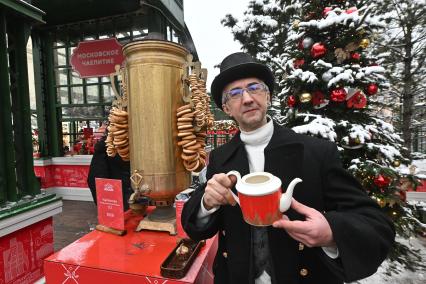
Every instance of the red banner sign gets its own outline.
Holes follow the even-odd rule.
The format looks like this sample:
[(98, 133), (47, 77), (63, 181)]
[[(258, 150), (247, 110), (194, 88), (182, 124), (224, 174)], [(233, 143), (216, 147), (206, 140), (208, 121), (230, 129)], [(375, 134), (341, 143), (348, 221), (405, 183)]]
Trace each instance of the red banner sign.
[(122, 184), (121, 180), (111, 179), (97, 178), (95, 179), (96, 187), (97, 200), (98, 214), (98, 220), (99, 224), (112, 228), (119, 230), (124, 230), (124, 220), (123, 203), (122, 188)]
[(125, 60), (122, 52), (122, 47), (116, 38), (110, 38), (108, 39), (96, 40), (80, 42), (74, 51), (71, 57), (71, 64), (74, 70), (79, 74), (81, 78), (93, 77), (108, 76), (112, 73), (115, 73), (115, 66), (117, 65), (121, 66), (122, 62)]

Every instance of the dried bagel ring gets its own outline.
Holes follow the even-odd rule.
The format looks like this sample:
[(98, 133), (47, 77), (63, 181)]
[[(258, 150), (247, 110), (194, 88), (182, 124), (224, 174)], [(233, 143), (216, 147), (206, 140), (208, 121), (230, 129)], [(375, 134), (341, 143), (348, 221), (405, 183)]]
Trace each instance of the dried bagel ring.
[(187, 155), (183, 153), (182, 152), (181, 158), (184, 160), (188, 161), (192, 161), (199, 158), (197, 157), (199, 156), (198, 153), (191, 155)]
[(119, 129), (128, 129), (128, 124), (115, 124), (115, 126)]
[(191, 168), (193, 168), (195, 165), (197, 161), (197, 160), (188, 161), (184, 160), (183, 159), (183, 163), (186, 169)]
[(191, 122), (194, 120), (191, 118), (178, 118), (177, 121), (180, 122)]
[(183, 110), (177, 113), (177, 117), (179, 117), (185, 114), (190, 113), (193, 111), (190, 109), (186, 109), (184, 110)]
[(189, 168), (186, 169), (191, 172), (192, 172), (196, 170), (199, 166), (199, 161), (198, 158), (194, 166), (195, 167)]
[(126, 138), (128, 138), (128, 134), (127, 131), (125, 133), (121, 134), (118, 135), (114, 134), (114, 138), (118, 140), (128, 139)]
[(187, 113), (181, 116), (183, 118), (193, 118), (194, 117), (194, 113), (190, 112), (192, 113)]
[(187, 154), (188, 155), (192, 155), (197, 153), (197, 151), (196, 150), (192, 150), (184, 148), (183, 149), (183, 153)]
[(191, 105), (189, 104), (185, 104), (187, 105), (184, 105), (180, 107), (176, 110), (177, 113), (184, 110), (192, 108), (191, 107)]
[(182, 140), (178, 142), (177, 143), (178, 146), (182, 146), (192, 141), (190, 140)]
[(187, 136), (181, 137), (183, 141), (184, 140), (195, 140), (196, 138), (197, 137), (193, 134)]
[(117, 116), (127, 117), (128, 115), (129, 114), (125, 111), (114, 108), (111, 110), (111, 114), (112, 113)]
[(193, 135), (193, 131), (184, 130), (186, 131), (184, 132), (180, 132), (176, 135), (179, 137), (183, 137)]
[(127, 133), (127, 130), (125, 129), (121, 129), (113, 132), (114, 136), (123, 135), (121, 134)]
[(114, 140), (114, 144), (115, 146), (119, 146), (128, 145), (128, 143), (127, 139), (123, 140)]
[(191, 146), (187, 146), (185, 145), (184, 147), (189, 150), (199, 150), (201, 147), (201, 145), (197, 143)]
[[(194, 140), (183, 140), (179, 142), (182, 142), (180, 146), (184, 147), (188, 147), (192, 146), (196, 144), (196, 141)], [(179, 143), (178, 144), (179, 146)]]
[(181, 125), (177, 127), (178, 130), (189, 129), (193, 128), (192, 124), (187, 124), (185, 125)]

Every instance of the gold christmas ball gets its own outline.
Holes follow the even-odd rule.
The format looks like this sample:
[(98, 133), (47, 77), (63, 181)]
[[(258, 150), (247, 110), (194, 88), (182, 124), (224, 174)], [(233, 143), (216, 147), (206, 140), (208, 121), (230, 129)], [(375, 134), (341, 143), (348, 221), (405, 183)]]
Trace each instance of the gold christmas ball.
[(393, 166), (395, 167), (399, 167), (401, 163), (399, 160), (395, 160), (394, 162), (393, 160)]
[(364, 48), (364, 49), (368, 47), (370, 43), (369, 39), (362, 39), (359, 45), (360, 47)]
[(295, 27), (295, 29), (299, 28), (299, 26), (300, 20), (295, 20), (292, 25), (294, 29)]
[(299, 98), (300, 102), (305, 103), (307, 103), (311, 101), (312, 97), (313, 96), (309, 93), (304, 93), (300, 94)]
[(359, 138), (360, 137), (356, 137), (354, 140), (354, 141), (356, 144), (360, 144), (361, 142)]

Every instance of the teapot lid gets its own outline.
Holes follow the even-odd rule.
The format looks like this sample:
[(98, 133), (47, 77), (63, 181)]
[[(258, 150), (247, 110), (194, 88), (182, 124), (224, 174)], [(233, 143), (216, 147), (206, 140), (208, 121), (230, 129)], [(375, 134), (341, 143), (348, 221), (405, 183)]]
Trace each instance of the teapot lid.
[(277, 177), (269, 173), (265, 172), (253, 172), (242, 177), (240, 181), (237, 183), (236, 187), (237, 191), (243, 194), (251, 196), (261, 196), (277, 191), (281, 186), (281, 180)]

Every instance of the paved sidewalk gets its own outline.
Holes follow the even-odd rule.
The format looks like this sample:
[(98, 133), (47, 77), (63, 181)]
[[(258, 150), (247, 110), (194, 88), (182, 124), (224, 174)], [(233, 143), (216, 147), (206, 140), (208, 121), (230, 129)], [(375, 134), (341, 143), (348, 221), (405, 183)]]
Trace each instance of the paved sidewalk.
[(63, 200), (63, 212), (54, 216), (53, 218), (54, 234), (54, 248), (55, 252), (59, 250), (83, 236), (94, 229), (97, 223), (97, 208), (93, 202)]

